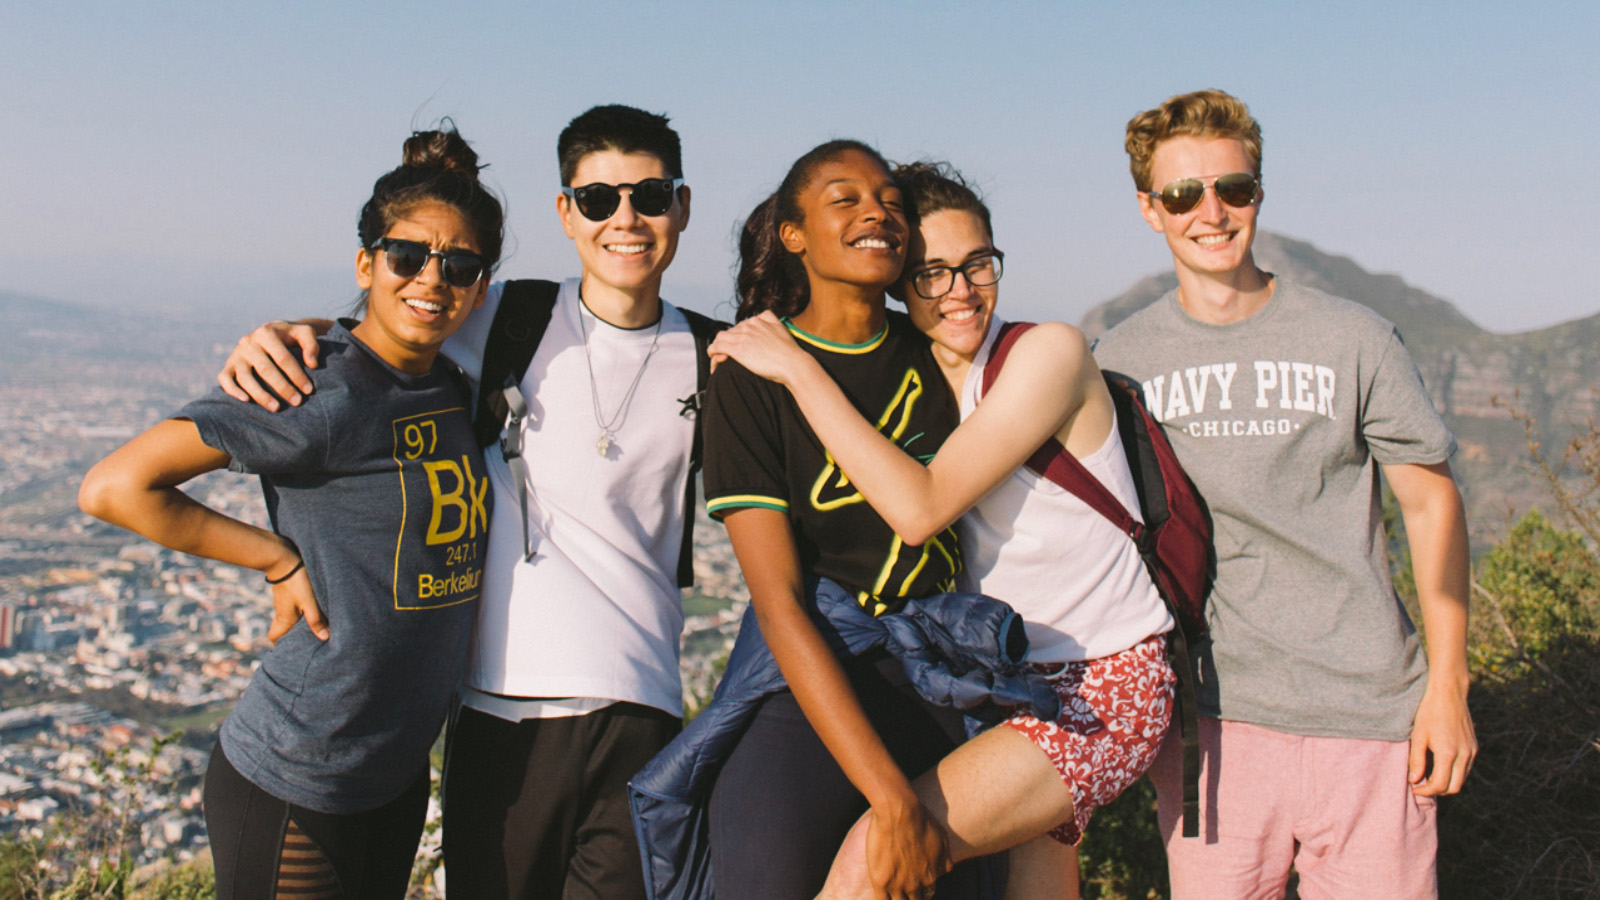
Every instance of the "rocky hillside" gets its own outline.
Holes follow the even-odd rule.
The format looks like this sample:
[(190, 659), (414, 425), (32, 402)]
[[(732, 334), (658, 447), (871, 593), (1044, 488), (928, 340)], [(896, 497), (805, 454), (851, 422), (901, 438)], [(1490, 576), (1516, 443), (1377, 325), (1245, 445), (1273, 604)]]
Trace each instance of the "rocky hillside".
[[(1408, 284), (1397, 275), (1370, 273), (1348, 258), (1324, 253), (1309, 243), (1263, 232), (1255, 244), (1257, 260), (1264, 269), (1364, 304), (1396, 324), (1418, 364), (1435, 403), (1456, 433), (1462, 450), (1452, 463), (1464, 485), (1474, 537), (1480, 543), (1505, 533), (1512, 510), (1519, 514), (1534, 505), (1548, 505), (1543, 488), (1530, 471), (1523, 432), (1502, 404), (1513, 400), (1533, 414), (1545, 432), (1545, 448), (1558, 454), (1572, 425), (1600, 415), (1600, 313), (1547, 328), (1517, 334), (1495, 334), (1479, 327), (1448, 302)], [(1176, 278), (1170, 271), (1141, 280), (1123, 294), (1092, 309), (1079, 324), (1093, 338), (1176, 286)]]

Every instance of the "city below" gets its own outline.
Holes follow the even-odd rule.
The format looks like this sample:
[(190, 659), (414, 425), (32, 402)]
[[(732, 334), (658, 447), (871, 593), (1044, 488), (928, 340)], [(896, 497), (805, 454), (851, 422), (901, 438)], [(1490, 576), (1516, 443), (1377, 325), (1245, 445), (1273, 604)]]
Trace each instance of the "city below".
[[(245, 688), (267, 645), (271, 598), (258, 573), (171, 551), (86, 516), (75, 507), (76, 488), (89, 465), (207, 388), (206, 372), (220, 360), (220, 348), (198, 361), (136, 360), (47, 380), (36, 377), (45, 361), (0, 370), (0, 546), (0, 840), (49, 840), (52, 829), (114, 810), (133, 834), (136, 865), (190, 860), (207, 845), (200, 803), (202, 774), (218, 728)], [(748, 598), (722, 527), (703, 518), (696, 526), (696, 588), (684, 592), (686, 617), (681, 663), (686, 707), (693, 712), (709, 699)], [(191, 495), (231, 515), (264, 525), (265, 510), (255, 478), (215, 472), (186, 486)]]

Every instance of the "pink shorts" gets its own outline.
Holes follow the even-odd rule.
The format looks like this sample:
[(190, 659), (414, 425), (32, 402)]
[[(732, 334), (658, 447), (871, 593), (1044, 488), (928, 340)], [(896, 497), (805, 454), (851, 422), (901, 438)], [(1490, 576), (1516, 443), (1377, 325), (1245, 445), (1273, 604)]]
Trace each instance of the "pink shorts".
[(1431, 900), (1436, 897), (1435, 866), (1437, 846), (1435, 800), (1414, 795), (1407, 780), (1409, 742), (1293, 735), (1249, 724), (1200, 717), (1200, 836), (1181, 838), (1181, 741), (1175, 728), (1149, 773), (1158, 793), (1160, 825), (1167, 848), (1173, 900), (1253, 900), (1283, 896), (1291, 866), (1299, 875), (1299, 896), (1307, 900), (1366, 897), (1394, 900)]
[(1030, 738), (1047, 755), (1073, 795), (1074, 817), (1049, 832), (1050, 836), (1066, 845), (1078, 845), (1094, 809), (1109, 803), (1146, 771), (1158, 753), (1170, 722), (1176, 679), (1168, 663), (1165, 637), (1157, 634), (1122, 652), (1099, 659), (1069, 663), (1050, 678), (1061, 700), (1062, 714), (1053, 722), (1020, 713), (1003, 723)]

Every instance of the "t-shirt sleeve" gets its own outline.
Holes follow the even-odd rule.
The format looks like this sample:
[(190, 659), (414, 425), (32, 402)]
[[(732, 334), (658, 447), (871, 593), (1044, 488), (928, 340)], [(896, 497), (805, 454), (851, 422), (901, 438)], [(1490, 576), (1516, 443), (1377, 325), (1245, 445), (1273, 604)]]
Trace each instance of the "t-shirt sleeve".
[(208, 446), (226, 453), (231, 457), (230, 470), (247, 474), (263, 475), (326, 470), (330, 445), (329, 424), (323, 411), (327, 406), (316, 393), (298, 408), (284, 404), (276, 414), (255, 404), (238, 401), (217, 389), (181, 408), (173, 417), (190, 419), (196, 424), (202, 441)]
[(789, 492), (785, 475), (783, 447), (777, 405), (777, 393), (786, 389), (759, 378), (730, 359), (719, 365), (709, 382), (703, 414), (704, 464), (704, 489), (709, 513), (717, 518), (738, 508), (757, 507), (789, 512)]
[(1456, 442), (1428, 396), (1420, 373), (1396, 330), (1391, 328), (1372, 375), (1363, 412), (1362, 432), (1374, 459), (1381, 464), (1431, 464), (1446, 460), (1455, 452)]

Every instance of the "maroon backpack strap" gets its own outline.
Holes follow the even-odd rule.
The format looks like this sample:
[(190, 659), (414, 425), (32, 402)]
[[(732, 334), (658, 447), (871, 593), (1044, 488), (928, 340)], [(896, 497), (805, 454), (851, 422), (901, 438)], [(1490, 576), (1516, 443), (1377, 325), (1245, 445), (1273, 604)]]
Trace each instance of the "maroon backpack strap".
[(1009, 354), (1018, 338), (1033, 327), (1035, 323), (1025, 322), (1006, 322), (1001, 325), (997, 336), (983, 369), (979, 399), (990, 390), (1006, 358)]
[[(1154, 563), (1155, 550), (1147, 540), (1146, 526), (1134, 518), (1119, 500), (1052, 436), (1027, 460), (1026, 467), (1078, 497), (1133, 540), (1169, 610), (1180, 623), (1183, 618), (1164, 588)], [(1182, 833), (1186, 838), (1198, 836), (1199, 748), (1194, 668), (1182, 624), (1169, 633), (1169, 648), (1178, 676), (1178, 714), (1181, 724), (1183, 789)], [(1119, 438), (1127, 449), (1129, 435), (1142, 424), (1150, 430), (1150, 441), (1159, 441), (1168, 456), (1172, 455), (1158, 426), (1137, 401), (1137, 393), (1108, 374), (1105, 378), (1117, 409)], [(988, 392), (1017, 339), (1034, 325), (1020, 322), (1003, 324), (983, 369), (980, 397)], [(1164, 486), (1168, 474), (1160, 470), (1143, 475)], [(1136, 460), (1130, 452), (1129, 466), (1150, 460)], [(1151, 497), (1167, 507), (1167, 496)], [(1118, 403), (1120, 390), (1127, 402)]]
[[(1025, 463), (1028, 468), (1078, 497), (1138, 543), (1142, 541), (1143, 525), (1131, 515), (1119, 500), (1052, 436), (1035, 451)], [(991, 388), (1016, 341), (1035, 324), (1027, 322), (1007, 322), (1002, 325), (983, 369), (980, 398)]]

